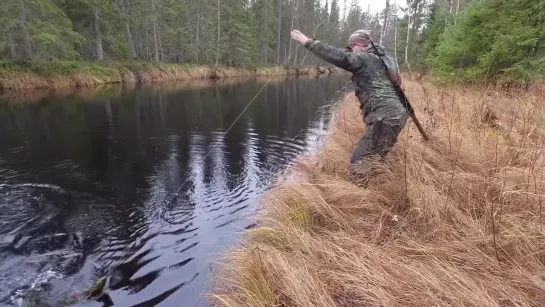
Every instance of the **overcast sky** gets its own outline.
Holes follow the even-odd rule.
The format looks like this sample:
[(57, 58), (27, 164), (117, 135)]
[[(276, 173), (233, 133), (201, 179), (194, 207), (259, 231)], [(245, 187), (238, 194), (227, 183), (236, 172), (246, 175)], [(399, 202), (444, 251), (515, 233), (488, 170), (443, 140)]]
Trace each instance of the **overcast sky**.
[[(386, 4), (386, 0), (357, 0), (359, 5), (363, 8), (364, 11), (366, 11), (368, 7), (369, 5), (372, 13), (377, 13), (384, 9)], [(406, 5), (406, 0), (390, 0), (390, 5), (393, 5), (394, 1), (395, 1), (397, 5), (401, 7), (405, 7)], [(341, 17), (343, 14), (344, 4), (345, 0), (338, 0), (338, 4), (339, 2)], [(346, 1), (348, 6), (350, 5), (352, 0), (348, 0)]]

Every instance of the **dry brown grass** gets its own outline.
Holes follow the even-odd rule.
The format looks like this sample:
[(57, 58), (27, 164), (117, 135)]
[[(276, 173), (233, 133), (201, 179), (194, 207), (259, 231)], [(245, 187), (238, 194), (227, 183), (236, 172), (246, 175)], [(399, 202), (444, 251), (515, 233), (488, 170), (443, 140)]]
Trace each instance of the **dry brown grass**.
[(431, 137), (425, 143), (412, 123), (404, 129), (398, 143), (384, 165), (378, 166), (381, 171), (364, 189), (349, 182), (347, 173), (350, 154), (365, 129), (353, 94), (337, 106), (329, 138), (316, 156), (301, 157), (297, 162), (295, 178), (283, 180), (265, 196), (258, 227), (248, 231), (242, 243), (223, 257), (209, 300), (216, 306), (440, 306), (545, 306), (545, 234), (542, 218), (545, 124), (544, 87), (536, 87), (529, 91), (502, 92), (489, 88), (467, 88), (455, 86), (441, 90), (428, 83), (423, 84), (407, 81), (405, 87), (420, 120)]
[(209, 79), (213, 77), (218, 77), (222, 79), (238, 77), (261, 77), (295, 75), (316, 75), (333, 73), (323, 68), (320, 73), (316, 68), (305, 68), (289, 69), (279, 66), (255, 68), (233, 67), (218, 67), (217, 69), (212, 66), (188, 66), (173, 64), (158, 65), (157, 67), (144, 69), (121, 63), (112, 63), (106, 67), (111, 75), (96, 75), (93, 71), (85, 70), (72, 73), (52, 73), (44, 74), (18, 69), (13, 70), (0, 68), (0, 90), (20, 91), (35, 90), (63, 90), (69, 88), (82, 88), (93, 87), (106, 84), (133, 84), (137, 82), (146, 84), (151, 83), (159, 83), (173, 81), (185, 81), (203, 79)]
[(113, 97), (121, 95), (124, 89), (133, 89), (133, 86), (125, 86), (118, 84), (109, 84), (105, 85), (98, 85), (91, 87), (73, 88), (69, 87), (54, 89), (38, 89), (26, 91), (8, 91), (0, 93), (0, 104), (5, 103), (14, 103), (16, 104), (38, 102), (44, 99), (53, 97), (58, 98), (70, 96), (74, 96), (83, 99), (94, 99), (97, 97)]
[[(0, 93), (0, 103), (27, 103), (39, 101), (45, 98), (53, 96), (58, 97), (74, 96), (84, 99), (95, 99), (97, 96), (102, 98), (119, 96), (124, 91), (134, 90), (137, 88), (148, 91), (158, 92), (163, 94), (168, 93), (175, 93), (181, 90), (189, 90), (204, 89), (212, 87), (220, 87), (241, 84), (251, 81), (259, 81), (257, 82), (272, 84), (285, 82), (287, 78), (281, 75), (274, 75), (270, 76), (241, 77), (231, 78), (226, 78), (215, 81), (208, 78), (200, 78), (176, 81), (151, 82), (138, 85), (134, 83), (97, 85), (92, 87), (83, 87), (79, 88), (65, 87), (53, 89), (36, 89), (28, 91), (8, 91)], [(319, 75), (311, 78), (323, 78)]]
[(67, 75), (55, 74), (48, 75), (46, 76), (31, 72), (11, 71), (0, 71), (0, 90), (21, 91), (25, 91), (35, 89), (41, 90), (45, 89), (54, 90), (61, 90), (69, 88), (82, 88), (93, 87), (108, 84), (112, 84), (135, 81), (133, 75), (124, 71), (119, 71), (119, 75), (108, 78), (95, 76), (89, 72), (80, 72)]

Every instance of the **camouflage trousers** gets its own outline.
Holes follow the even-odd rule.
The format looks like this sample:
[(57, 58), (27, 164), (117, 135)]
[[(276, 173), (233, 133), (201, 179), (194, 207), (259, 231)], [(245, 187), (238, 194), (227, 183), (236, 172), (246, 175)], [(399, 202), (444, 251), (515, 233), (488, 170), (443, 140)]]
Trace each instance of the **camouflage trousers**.
[(352, 166), (352, 171), (353, 175), (364, 175), (369, 172), (365, 168), (369, 167), (363, 164), (368, 160), (378, 159), (383, 160), (387, 154), (393, 147), (397, 141), (399, 135), (406, 123), (406, 117), (403, 117), (397, 124), (387, 123), (382, 120), (378, 120), (368, 124), (367, 126), (367, 130), (356, 147), (352, 155), (350, 162)]

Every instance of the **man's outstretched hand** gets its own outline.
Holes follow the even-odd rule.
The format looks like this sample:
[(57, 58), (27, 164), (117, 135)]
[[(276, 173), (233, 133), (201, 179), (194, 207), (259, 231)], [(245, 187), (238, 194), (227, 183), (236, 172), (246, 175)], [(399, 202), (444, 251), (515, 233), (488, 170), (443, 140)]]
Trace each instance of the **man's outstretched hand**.
[(300, 43), (304, 45), (307, 41), (309, 38), (298, 30), (292, 30), (291, 33), (291, 37), (296, 40), (300, 42)]

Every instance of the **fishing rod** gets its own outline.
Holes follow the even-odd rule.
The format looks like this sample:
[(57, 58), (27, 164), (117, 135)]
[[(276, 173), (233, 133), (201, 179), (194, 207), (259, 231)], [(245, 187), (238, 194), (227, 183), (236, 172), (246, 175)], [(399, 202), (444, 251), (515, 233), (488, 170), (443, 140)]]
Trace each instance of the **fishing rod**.
[[(107, 265), (109, 268), (107, 273), (102, 277), (96, 280), (94, 284), (88, 289), (79, 294), (85, 300), (92, 300), (105, 303), (113, 306), (113, 302), (108, 290), (109, 286), (109, 279), (112, 268), (111, 266), (114, 260)], [(223, 135), (224, 137), (228, 133), (256, 99), (263, 90), (272, 79), (274, 75), (270, 75), (267, 80), (232, 123), (225, 131)], [(187, 176), (184, 181), (172, 195), (169, 199), (165, 197), (166, 205), (170, 204), (178, 195), (188, 181)], [(299, 44), (292, 52), (290, 49), (290, 53), (281, 65), (284, 66), (290, 60), (292, 55), (297, 51), (300, 46)], [(213, 144), (204, 157), (205, 160), (217, 144)], [(310, 33), (314, 33), (324, 22), (323, 19)], [(131, 246), (129, 243), (121, 252), (126, 252)]]

